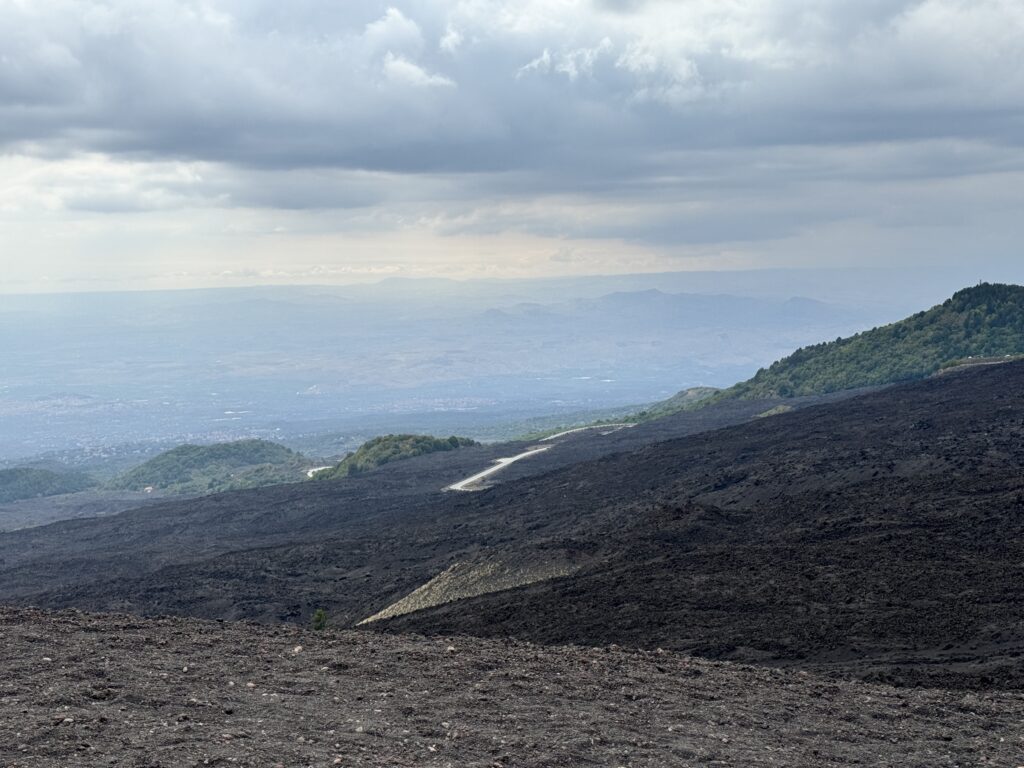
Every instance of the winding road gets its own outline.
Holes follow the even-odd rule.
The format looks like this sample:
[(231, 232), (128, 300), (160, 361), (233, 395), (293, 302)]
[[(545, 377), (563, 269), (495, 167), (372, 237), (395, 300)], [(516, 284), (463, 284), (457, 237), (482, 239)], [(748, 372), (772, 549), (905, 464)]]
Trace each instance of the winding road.
[(463, 480), (448, 486), (443, 490), (468, 492), (482, 490), (481, 482), (487, 478), (516, 462), (547, 450), (555, 445), (554, 441), (567, 436), (591, 430), (607, 430), (600, 433), (606, 435), (621, 429), (633, 427), (635, 423), (610, 424), (586, 426), (571, 429), (543, 438), (540, 442), (547, 445), (534, 445), (527, 450), (515, 456), (497, 459), (492, 466)]
[(636, 427), (635, 423), (624, 423), (619, 423), (592, 425), (573, 428), (542, 438), (540, 442), (544, 442), (553, 441), (566, 436), (592, 430), (608, 430), (600, 432), (603, 435), (607, 435), (622, 429)]
[(447, 486), (445, 490), (464, 492), (478, 490), (475, 486), (488, 477), (515, 462), (550, 449), (553, 445), (545, 445), (541, 446), (534, 446), (522, 453), (512, 457), (496, 459), (494, 465), (457, 483)]

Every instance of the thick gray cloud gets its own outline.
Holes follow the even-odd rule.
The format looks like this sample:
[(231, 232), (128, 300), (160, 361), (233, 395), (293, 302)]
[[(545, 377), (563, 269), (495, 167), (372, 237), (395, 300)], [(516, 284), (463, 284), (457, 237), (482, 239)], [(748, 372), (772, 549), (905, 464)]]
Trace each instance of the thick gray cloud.
[(271, 167), (327, 166), (395, 171), (467, 171), (591, 164), (602, 153), (737, 146), (951, 138), (1018, 143), (1024, 103), (1024, 10), (1013, 0), (806, 3), (796, 2), (579, 3), (435, 2), (213, 2), (161, 0), (141, 6), (126, 0), (57, 0), (35, 3), (6, 1), (0, 7), (0, 124), (6, 146), (210, 160)]
[[(847, 0), (813, 4), (795, 0), (591, 0), (396, 0), (390, 4), (365, 0), (152, 0), (0, 0), (0, 152), (36, 166), (6, 198), (37, 199), (51, 209), (112, 214), (198, 208), (336, 211), (336, 225), (381, 228), (427, 226), (443, 236), (521, 232), (549, 238), (618, 239), (661, 246), (786, 240), (810, 230), (855, 219), (876, 230), (908, 220), (942, 227), (959, 218), (967, 228), (982, 212), (975, 203), (1012, 190), (1020, 174), (1024, 116), (1024, 7), (1016, 0)], [(912, 193), (932, 198), (925, 211), (906, 199)], [(920, 185), (940, 179), (931, 193)]]

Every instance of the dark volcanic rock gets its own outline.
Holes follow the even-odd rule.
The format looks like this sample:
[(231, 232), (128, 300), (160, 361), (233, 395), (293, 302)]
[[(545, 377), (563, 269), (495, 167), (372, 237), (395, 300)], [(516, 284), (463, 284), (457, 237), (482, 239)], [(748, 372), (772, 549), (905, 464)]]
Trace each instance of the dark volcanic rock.
[[(437, 490), (514, 447), (469, 449), (349, 481), (266, 489), (165, 505), (102, 520), (76, 521), (0, 536), (0, 601), (49, 606), (307, 622), (316, 607), (324, 607), (337, 625), (352, 625), (408, 595), (457, 563), (500, 563), (502, 590), (394, 618), (373, 627), (441, 634), (462, 633), (545, 642), (670, 648), (710, 657), (807, 668), (906, 684), (1017, 688), (1024, 684), (1024, 606), (1019, 587), (1024, 581), (1024, 363), (978, 369), (684, 438), (646, 444), (622, 454), (607, 453), (645, 435), (632, 429), (576, 444), (582, 457), (601, 444), (605, 457), (569, 465), (572, 442), (520, 464), (536, 473), (477, 494), (443, 494)], [(570, 574), (507, 590), (508, 570), (562, 562)]]
[[(325, 607), (342, 623), (356, 622), (412, 590), (456, 560), (488, 547), (531, 537), (537, 511), (557, 529), (563, 524), (542, 509), (500, 521), (490, 512), (490, 496), (443, 493), (442, 488), (485, 467), (496, 458), (520, 453), (529, 443), (506, 443), (418, 457), (339, 481), (303, 483), (161, 503), (153, 510), (135, 510), (107, 520), (74, 520), (0, 536), (0, 602), (270, 621), (307, 619), (317, 607)], [(498, 485), (545, 475), (556, 469), (665, 440), (747, 421), (774, 404), (744, 401), (682, 414), (604, 436), (592, 433), (572, 437), (494, 477)]]
[[(545, 642), (625, 643), (645, 647), (670, 647), (707, 656), (812, 666), (907, 684), (1019, 687), (1024, 683), (1024, 601), (1020, 592), (1024, 571), (1024, 366), (1010, 365), (912, 385), (617, 456), (558, 475), (566, 496), (575, 495), (580, 506), (597, 506), (572, 535), (595, 546), (594, 559), (574, 575), (433, 608), (385, 622), (391, 629), (520, 637)], [(583, 479), (608, 494), (603, 499), (581, 483)], [(559, 498), (549, 484), (544, 497)]]
[(1019, 694), (967, 694), (823, 680), (810, 675), (696, 660), (672, 653), (569, 647), (542, 647), (469, 638), (429, 639), (173, 619), (153, 619), (0, 609), (0, 764), (12, 768), (51, 766), (384, 766), (391, 767), (668, 766), (891, 766), (927, 768), (1018, 765), (1024, 736), (1024, 698)]

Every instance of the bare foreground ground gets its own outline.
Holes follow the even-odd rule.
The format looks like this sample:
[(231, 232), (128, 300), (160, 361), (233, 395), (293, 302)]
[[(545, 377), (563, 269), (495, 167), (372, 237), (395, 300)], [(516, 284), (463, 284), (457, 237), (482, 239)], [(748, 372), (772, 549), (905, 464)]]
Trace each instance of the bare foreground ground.
[(1001, 766), (1024, 766), (1024, 694), (894, 688), (822, 679), (799, 672), (752, 668), (665, 653), (607, 648), (551, 647), (468, 638), (433, 638), (348, 631), (321, 633), (290, 627), (0, 608), (0, 765), (10, 768), (36, 766), (491, 766)]

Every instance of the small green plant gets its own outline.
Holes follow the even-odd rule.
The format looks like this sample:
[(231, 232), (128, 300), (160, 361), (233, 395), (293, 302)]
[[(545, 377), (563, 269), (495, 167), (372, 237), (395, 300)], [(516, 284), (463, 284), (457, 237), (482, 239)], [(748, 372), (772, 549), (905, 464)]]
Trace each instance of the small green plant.
[(322, 608), (318, 608), (314, 613), (312, 619), (312, 628), (317, 631), (325, 629), (328, 621), (326, 611)]

